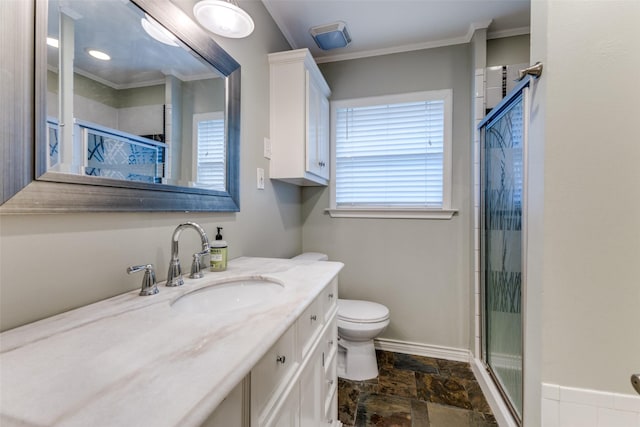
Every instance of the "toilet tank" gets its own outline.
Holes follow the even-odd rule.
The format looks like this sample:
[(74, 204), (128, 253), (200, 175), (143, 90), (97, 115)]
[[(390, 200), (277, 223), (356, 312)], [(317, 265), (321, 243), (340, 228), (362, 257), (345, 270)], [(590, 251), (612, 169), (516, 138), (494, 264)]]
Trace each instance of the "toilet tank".
[(297, 260), (318, 261), (328, 261), (328, 257), (327, 255), (323, 253), (313, 252), (306, 252), (292, 258), (292, 259)]

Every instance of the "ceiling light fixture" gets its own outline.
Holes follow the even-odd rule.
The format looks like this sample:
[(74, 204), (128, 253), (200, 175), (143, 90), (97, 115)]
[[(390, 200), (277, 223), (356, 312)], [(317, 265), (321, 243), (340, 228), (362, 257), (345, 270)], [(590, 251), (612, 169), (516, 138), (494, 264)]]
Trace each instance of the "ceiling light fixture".
[(141, 24), (146, 33), (155, 40), (167, 45), (176, 47), (179, 46), (176, 38), (170, 31), (165, 28), (155, 20), (146, 14), (145, 13), (145, 17), (141, 19)]
[(313, 27), (309, 30), (311, 35), (318, 46), (319, 47), (324, 50), (328, 50), (346, 47), (351, 42), (351, 38), (344, 22), (338, 20), (338, 22), (330, 24)]
[(91, 56), (97, 59), (106, 61), (111, 60), (111, 57), (107, 54), (101, 51), (93, 49), (87, 49), (87, 53)]
[(236, 0), (202, 0), (195, 5), (193, 11), (198, 22), (205, 28), (213, 33), (226, 37), (233, 38), (243, 38), (248, 36), (254, 31), (254, 22), (248, 13), (238, 6)]

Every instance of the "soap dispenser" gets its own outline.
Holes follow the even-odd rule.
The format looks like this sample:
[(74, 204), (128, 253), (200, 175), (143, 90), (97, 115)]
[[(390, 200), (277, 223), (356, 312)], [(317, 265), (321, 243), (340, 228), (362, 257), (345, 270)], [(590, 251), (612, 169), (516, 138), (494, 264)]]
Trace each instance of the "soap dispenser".
[(217, 227), (217, 233), (214, 241), (210, 246), (210, 271), (222, 271), (226, 270), (227, 266), (227, 253), (228, 247), (227, 243), (223, 238), (220, 231), (224, 228), (221, 227)]

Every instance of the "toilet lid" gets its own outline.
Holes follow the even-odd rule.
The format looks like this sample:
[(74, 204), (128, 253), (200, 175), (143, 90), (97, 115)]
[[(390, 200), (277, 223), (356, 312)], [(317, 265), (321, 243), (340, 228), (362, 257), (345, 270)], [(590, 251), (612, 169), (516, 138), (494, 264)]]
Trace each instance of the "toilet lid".
[(338, 299), (338, 310), (337, 317), (342, 320), (363, 323), (373, 323), (383, 321), (389, 319), (389, 311), (386, 306), (374, 302), (357, 300), (352, 300)]

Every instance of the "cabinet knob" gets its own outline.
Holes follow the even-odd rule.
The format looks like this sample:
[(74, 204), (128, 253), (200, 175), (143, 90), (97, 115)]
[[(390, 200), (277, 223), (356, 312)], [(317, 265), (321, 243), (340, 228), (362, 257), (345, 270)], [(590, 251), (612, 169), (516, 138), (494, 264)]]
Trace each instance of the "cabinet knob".
[(332, 386), (334, 382), (334, 380), (328, 380), (327, 382), (329, 386)]
[(335, 298), (334, 297), (334, 295), (335, 294), (332, 293), (328, 294), (328, 298), (331, 299)]
[(311, 321), (316, 321), (317, 319), (317, 315), (314, 314), (310, 316)]
[(282, 364), (284, 364), (286, 360), (286, 359), (285, 355), (278, 355), (276, 359), (276, 362)]
[(328, 343), (329, 347), (332, 347), (334, 344), (334, 340), (330, 340)]

